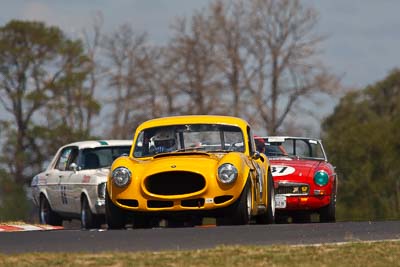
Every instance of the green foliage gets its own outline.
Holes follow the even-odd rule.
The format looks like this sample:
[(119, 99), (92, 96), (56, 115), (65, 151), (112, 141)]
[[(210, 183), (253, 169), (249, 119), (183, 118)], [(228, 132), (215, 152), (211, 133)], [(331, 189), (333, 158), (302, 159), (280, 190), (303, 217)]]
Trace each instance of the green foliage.
[(8, 221), (27, 220), (27, 217), (32, 204), (28, 200), (23, 186), (17, 184), (12, 181), (9, 176), (4, 170), (0, 169), (0, 222)]
[(355, 220), (360, 219), (367, 220), (400, 218), (400, 94), (400, 70), (394, 70), (386, 79), (361, 91), (349, 93), (342, 99), (332, 115), (325, 120), (322, 126), (325, 145), (330, 159), (337, 167), (339, 176), (338, 211), (339, 219)]
[(72, 40), (66, 37), (58, 27), (46, 26), (43, 22), (13, 20), (0, 28), (0, 103), (7, 114), (7, 121), (0, 121), (0, 125), (4, 125), (2, 134), (4, 138), (0, 163), (7, 168), (13, 180), (22, 185), (30, 180), (33, 174), (41, 169), (43, 162), (49, 155), (49, 149), (54, 155), (54, 150), (70, 140), (76, 140), (90, 136), (91, 120), (100, 111), (100, 105), (94, 98), (94, 91), (84, 86), (92, 69), (93, 65), (90, 59), (86, 54), (81, 40)]
[[(96, 137), (89, 135), (87, 131), (79, 129), (75, 130), (64, 124), (59, 125), (55, 125), (51, 128), (45, 126), (35, 125), (29, 125), (26, 131), (28, 138), (29, 145), (22, 151), (16, 151), (17, 145), (16, 132), (12, 129), (7, 130), (6, 140), (2, 145), (3, 152), (0, 156), (0, 162), (7, 163), (10, 167), (15, 163), (12, 161), (21, 161), (25, 165), (24, 176), (26, 177), (25, 184), (30, 182), (31, 178), (37, 173), (41, 171), (46, 167), (48, 167), (43, 164), (47, 164), (55, 154), (60, 147), (68, 143), (84, 140), (97, 139)], [(12, 157), (12, 155), (17, 155), (17, 157)]]
[[(42, 166), (43, 162), (48, 162), (55, 154), (60, 147), (66, 144), (78, 141), (86, 140), (99, 139), (96, 137), (92, 136), (87, 132), (83, 130), (74, 130), (66, 125), (58, 125), (52, 128), (48, 128), (43, 126), (35, 126), (32, 130), (32, 135), (36, 137), (36, 144), (39, 146), (36, 152), (37, 155), (39, 151), (41, 155), (40, 161), (39, 159), (38, 162), (42, 168), (48, 166)], [(32, 155), (36, 151), (30, 151)]]

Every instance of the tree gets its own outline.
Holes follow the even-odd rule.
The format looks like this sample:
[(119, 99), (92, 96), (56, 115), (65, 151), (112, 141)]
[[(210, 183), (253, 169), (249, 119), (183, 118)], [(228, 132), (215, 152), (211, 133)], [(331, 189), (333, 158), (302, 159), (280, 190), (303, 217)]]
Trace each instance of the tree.
[(102, 65), (100, 57), (102, 36), (103, 16), (101, 12), (97, 12), (92, 21), (91, 29), (87, 30), (83, 30), (83, 40), (85, 48), (86, 53), (88, 57), (90, 66), (89, 69), (88, 79), (85, 91), (89, 99), (87, 107), (87, 111), (85, 120), (86, 124), (83, 128), (84, 128), (88, 135), (92, 135), (92, 118), (98, 115), (101, 107), (98, 101), (94, 101), (96, 93), (98, 91), (99, 84), (101, 84), (106, 72), (106, 68)]
[(246, 6), (244, 1), (238, 1), (234, 2), (229, 5), (224, 5), (223, 1), (217, 1), (210, 5), (210, 14), (209, 19), (215, 32), (216, 52), (219, 61), (217, 64), (220, 70), (223, 74), (224, 81), (221, 89), (224, 93), (219, 96), (223, 99), (221, 105), (225, 104), (225, 112), (234, 116), (242, 116), (248, 119), (251, 124), (255, 122), (252, 118), (251, 111), (245, 108), (252, 105), (252, 98), (246, 85), (245, 78), (246, 69), (251, 69), (254, 63), (248, 50), (246, 49), (247, 37), (246, 21), (248, 20), (248, 14), (246, 11)]
[(5, 221), (12, 221), (24, 219), (28, 219), (27, 212), (32, 204), (28, 202), (26, 198), (26, 194), (23, 188), (15, 183), (13, 181), (8, 173), (4, 170), (0, 168), (0, 222)]
[[(285, 121), (289, 123), (290, 115), (294, 116), (302, 108), (301, 101), (308, 102), (320, 93), (332, 93), (337, 87), (337, 79), (327, 71), (323, 65), (317, 61), (318, 52), (317, 50), (322, 38), (314, 33), (315, 27), (318, 21), (318, 14), (314, 9), (303, 6), (299, 0), (253, 0), (250, 5), (247, 30), (249, 42), (246, 49), (250, 51), (254, 59), (253, 71), (246, 71), (246, 79), (248, 88), (252, 91), (259, 116), (262, 118), (260, 122), (264, 125), (269, 135), (274, 135), (281, 131)], [(303, 118), (306, 113), (302, 112)]]
[(175, 102), (182, 114), (216, 114), (221, 113), (220, 106), (222, 102), (220, 98), (222, 89), (221, 73), (218, 69), (218, 55), (216, 52), (216, 41), (215, 39), (216, 33), (206, 16), (197, 10), (189, 22), (184, 18), (177, 18), (173, 25), (174, 35), (169, 44), (166, 56), (168, 58), (169, 66), (175, 73), (175, 79), (173, 84), (178, 92)]
[(168, 57), (175, 59), (172, 67), (176, 73), (176, 85), (181, 93), (180, 101), (186, 104), (188, 112), (183, 108), (182, 113), (208, 114), (215, 113), (240, 116), (272, 135), (291, 128), (291, 122), (301, 114), (303, 118), (313, 112), (305, 111), (311, 104), (319, 108), (320, 95), (333, 93), (339, 86), (338, 79), (327, 71), (325, 67), (318, 60), (318, 46), (323, 39), (314, 32), (318, 19), (316, 10), (302, 6), (299, 0), (254, 0), (248, 1), (236, 0), (228, 3), (221, 1), (212, 2), (207, 9), (196, 12), (190, 19), (178, 18), (174, 26), (174, 36), (169, 44)]
[(157, 103), (156, 99), (159, 94), (160, 90), (157, 85), (156, 70), (156, 62), (160, 52), (157, 48), (149, 45), (147, 41), (147, 33), (135, 33), (129, 25), (123, 25), (118, 29), (104, 39), (103, 46), (106, 56), (108, 64), (108, 82), (109, 86), (108, 93), (108, 103), (113, 104), (109, 135), (113, 138), (131, 138), (133, 133), (134, 127), (139, 123), (145, 120), (153, 117), (159, 115)]
[[(47, 27), (44, 23), (12, 20), (0, 29), (0, 102), (5, 111), (5, 118), (1, 122), (4, 127), (6, 139), (3, 149), (3, 155), (0, 161), (8, 167), (8, 171), (18, 184), (23, 184), (30, 179), (32, 173), (41, 169), (43, 161), (49, 154), (55, 152), (55, 148), (71, 140), (88, 135), (87, 126), (84, 115), (86, 110), (99, 108), (91, 95), (86, 93), (83, 84), (90, 69), (90, 62), (83, 50), (82, 43), (65, 37), (61, 30), (56, 27)], [(49, 141), (46, 137), (52, 137)]]
[(336, 164), (339, 175), (338, 214), (340, 218), (351, 219), (362, 219), (367, 220), (400, 218), (400, 184), (399, 180), (400, 174), (400, 122), (400, 70), (395, 70), (383, 80), (362, 90), (349, 93), (342, 99), (332, 115), (327, 118), (322, 125), (324, 142), (331, 161)]

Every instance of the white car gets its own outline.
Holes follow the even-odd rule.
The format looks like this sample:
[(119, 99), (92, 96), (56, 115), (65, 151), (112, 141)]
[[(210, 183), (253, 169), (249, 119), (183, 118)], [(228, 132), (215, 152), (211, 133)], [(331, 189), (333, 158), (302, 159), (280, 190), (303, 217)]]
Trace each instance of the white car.
[(80, 219), (82, 229), (99, 228), (104, 221), (105, 207), (105, 190), (107, 178), (112, 162), (118, 157), (122, 155), (128, 155), (132, 144), (132, 140), (101, 140), (99, 141), (84, 141), (72, 143), (64, 146), (59, 149), (46, 170), (34, 176), (31, 183), (33, 200), (39, 208), (39, 219), (41, 224), (62, 225), (63, 220)]

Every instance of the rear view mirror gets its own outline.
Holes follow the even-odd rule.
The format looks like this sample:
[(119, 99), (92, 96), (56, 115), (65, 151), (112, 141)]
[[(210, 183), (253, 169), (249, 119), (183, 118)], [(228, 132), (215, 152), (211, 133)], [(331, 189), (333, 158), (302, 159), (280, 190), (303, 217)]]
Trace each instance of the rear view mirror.
[(80, 170), (79, 166), (75, 163), (71, 163), (69, 169), (75, 172), (79, 170)]
[(252, 159), (256, 160), (260, 159), (261, 155), (260, 157), (260, 152), (256, 151), (255, 151), (252, 156)]

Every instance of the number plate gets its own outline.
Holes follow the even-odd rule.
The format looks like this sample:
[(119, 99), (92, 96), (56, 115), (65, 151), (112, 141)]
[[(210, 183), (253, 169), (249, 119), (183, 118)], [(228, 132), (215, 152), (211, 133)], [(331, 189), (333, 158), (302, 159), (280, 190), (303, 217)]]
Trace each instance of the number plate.
[(280, 208), (281, 209), (286, 208), (286, 196), (282, 195), (278, 195), (280, 194), (276, 195), (275, 196), (275, 206), (276, 208)]

